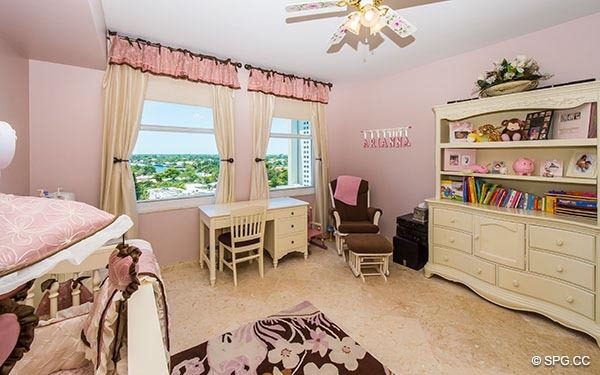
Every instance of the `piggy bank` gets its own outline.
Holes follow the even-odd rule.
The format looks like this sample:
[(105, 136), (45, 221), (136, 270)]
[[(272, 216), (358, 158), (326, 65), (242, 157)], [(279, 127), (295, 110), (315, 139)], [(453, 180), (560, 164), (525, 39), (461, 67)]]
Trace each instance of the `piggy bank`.
[(535, 168), (534, 164), (534, 160), (527, 158), (525, 158), (521, 157), (514, 161), (513, 165), (513, 169), (517, 175), (526, 176), (531, 176), (531, 175)]

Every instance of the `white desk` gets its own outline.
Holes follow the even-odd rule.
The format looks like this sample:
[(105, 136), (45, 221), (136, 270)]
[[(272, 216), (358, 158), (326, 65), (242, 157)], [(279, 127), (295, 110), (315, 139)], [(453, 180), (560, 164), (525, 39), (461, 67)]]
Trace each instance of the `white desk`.
[[(202, 268), (207, 263), (210, 273), (210, 284), (214, 287), (216, 280), (216, 234), (217, 230), (230, 227), (230, 215), (233, 210), (258, 205), (266, 205), (267, 209), (264, 247), (273, 258), (273, 264), (276, 268), (280, 258), (291, 252), (302, 252), (306, 260), (308, 255), (307, 234), (307, 202), (292, 198), (285, 197), (266, 200), (244, 201), (221, 204), (199, 206), (200, 222), (200, 252), (199, 261)], [(205, 230), (208, 230), (209, 246), (208, 256), (206, 253)]]

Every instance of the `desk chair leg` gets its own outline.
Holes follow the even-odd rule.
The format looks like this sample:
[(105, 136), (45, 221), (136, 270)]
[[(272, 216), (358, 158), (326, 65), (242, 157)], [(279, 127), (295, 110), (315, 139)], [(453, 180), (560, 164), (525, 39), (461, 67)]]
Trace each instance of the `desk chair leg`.
[(264, 269), (263, 254), (263, 250), (261, 247), (258, 251), (259, 255), (258, 261), (259, 265), (259, 274), (262, 279), (264, 276)]
[(234, 281), (234, 285), (237, 286), (237, 269), (236, 256), (235, 252), (232, 251), (232, 262), (231, 260), (233, 275)]
[(223, 272), (224, 253), (224, 245), (221, 243), (219, 243), (219, 271), (222, 272)]
[(203, 269), (204, 267), (204, 256), (206, 248), (205, 241), (205, 227), (203, 222), (201, 220), (200, 225), (199, 235), (200, 261), (200, 268)]

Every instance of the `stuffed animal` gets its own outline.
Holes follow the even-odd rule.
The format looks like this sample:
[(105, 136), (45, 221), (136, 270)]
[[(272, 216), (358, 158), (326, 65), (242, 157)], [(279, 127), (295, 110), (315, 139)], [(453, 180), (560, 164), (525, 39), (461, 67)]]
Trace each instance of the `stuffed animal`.
[(506, 120), (502, 121), (501, 125), (505, 127), (501, 134), (501, 139), (504, 141), (518, 141), (526, 139), (524, 130), (525, 126), (525, 121), (516, 118), (512, 118), (514, 119)]
[(483, 125), (478, 128), (478, 132), (482, 135), (482, 137), (488, 141), (492, 142), (501, 141), (501, 136), (499, 132), (498, 131), (499, 128), (497, 128), (490, 124), (486, 124), (484, 125)]

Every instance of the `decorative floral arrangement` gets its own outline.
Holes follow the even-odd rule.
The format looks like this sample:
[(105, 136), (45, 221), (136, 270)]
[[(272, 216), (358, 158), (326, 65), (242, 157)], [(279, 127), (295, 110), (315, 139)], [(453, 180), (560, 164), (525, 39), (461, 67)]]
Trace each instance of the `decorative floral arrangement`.
[(514, 81), (520, 81), (524, 80), (529, 81), (545, 80), (553, 76), (549, 74), (542, 74), (538, 64), (533, 58), (522, 55), (520, 55), (511, 61), (509, 61), (505, 58), (500, 61), (494, 62), (494, 70), (488, 71), (478, 77), (476, 84), (477, 88), (474, 92), (482, 93), (485, 90), (493, 86), (503, 83)]

